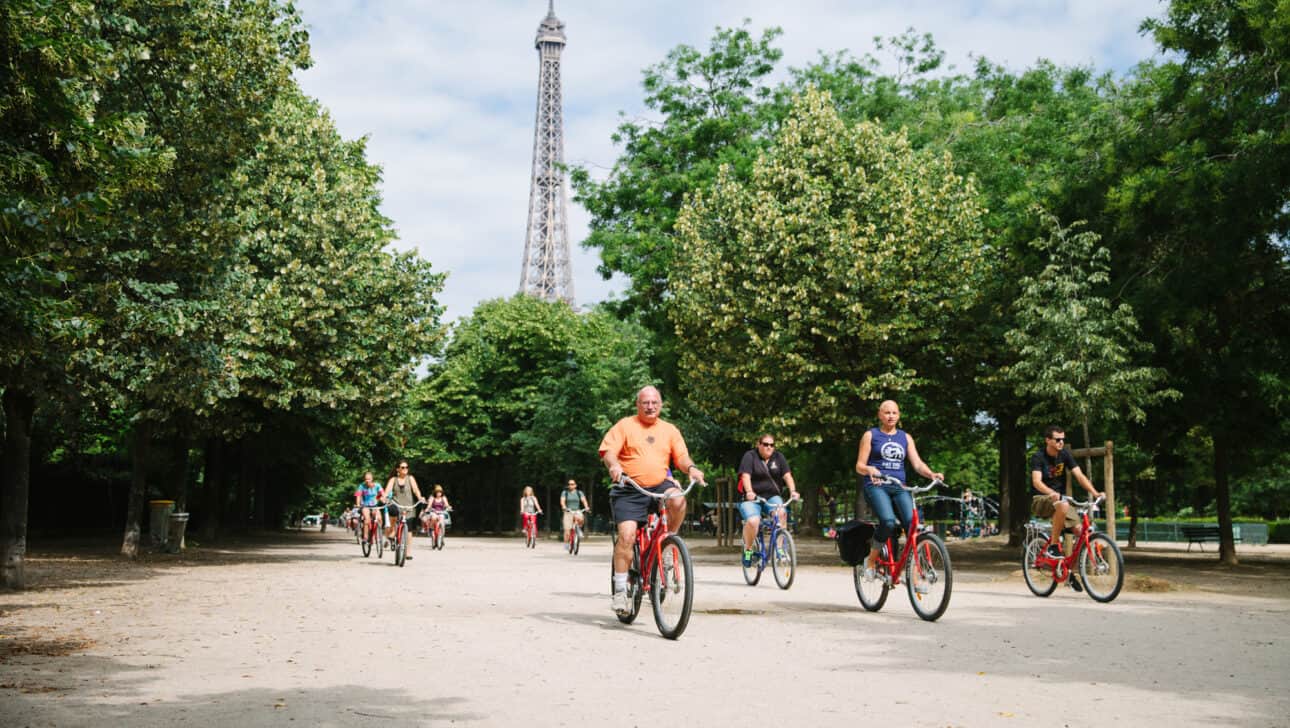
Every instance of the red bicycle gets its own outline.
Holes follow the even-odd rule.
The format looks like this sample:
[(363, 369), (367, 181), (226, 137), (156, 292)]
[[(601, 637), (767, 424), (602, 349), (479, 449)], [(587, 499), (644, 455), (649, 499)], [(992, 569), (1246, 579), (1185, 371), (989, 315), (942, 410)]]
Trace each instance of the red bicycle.
[[(681, 493), (669, 496), (644, 489), (624, 474), (616, 487), (632, 487), (644, 494), (659, 501), (657, 512), (651, 512), (643, 526), (638, 525), (631, 561), (628, 572), (627, 597), (630, 611), (617, 617), (623, 624), (631, 624), (637, 616), (644, 593), (649, 593), (656, 624), (661, 634), (667, 639), (676, 639), (685, 631), (692, 609), (693, 596), (692, 587), (693, 578), (691, 557), (681, 536), (668, 532), (666, 510), (660, 502), (668, 497), (683, 498), (696, 483), (692, 480)], [(611, 559), (611, 595), (613, 590)]]
[(538, 532), (537, 525), (537, 518), (542, 513), (522, 514), (523, 528), (523, 532), (526, 548), (535, 548), (536, 546)]
[(1035, 596), (1046, 597), (1052, 594), (1059, 582), (1067, 582), (1074, 578), (1076, 568), (1079, 579), (1089, 596), (1099, 602), (1106, 603), (1115, 599), (1121, 591), (1123, 583), (1123, 557), (1116, 543), (1106, 534), (1097, 532), (1090, 516), (1106, 496), (1099, 496), (1096, 500), (1082, 502), (1063, 496), (1080, 513), (1082, 528), (1070, 555), (1059, 558), (1046, 553), (1051, 525), (1037, 521), (1027, 523), (1022, 555), (1023, 574), (1028, 587)]
[[(405, 507), (399, 506), (399, 514), (394, 527), (394, 535), (392, 539), (394, 562), (396, 566), (403, 567), (406, 560), (408, 541), (410, 537), (410, 532), (407, 526), (407, 521), (415, 512), (415, 505)], [(419, 504), (425, 501), (418, 501)], [(378, 550), (378, 559), (380, 554)]]
[(367, 522), (364, 527), (364, 534), (361, 544), (363, 556), (368, 557), (374, 548), (378, 559), (382, 557), (384, 540), (383, 533), (383, 516), (385, 512), (385, 506), (377, 506), (375, 507), (363, 507), (371, 512)]
[(423, 512), (424, 530), (430, 541), (430, 547), (434, 550), (442, 550), (444, 546), (444, 535), (446, 528), (450, 523), (449, 513), (452, 509), (448, 508), (438, 511), (428, 509)]
[[(924, 620), (935, 621), (947, 610), (952, 590), (952, 569), (947, 549), (941, 538), (920, 526), (918, 509), (914, 508), (907, 540), (898, 560), (894, 558), (895, 550), (893, 539), (899, 538), (895, 531), (881, 549), (879, 556), (868, 574), (862, 561), (852, 568), (856, 592), (863, 607), (870, 612), (880, 611), (886, 600), (890, 589), (900, 584), (901, 573), (904, 572), (908, 594), (914, 611)], [(894, 477), (885, 476), (885, 482), (899, 486), (911, 494), (923, 493), (943, 484), (935, 479), (924, 486), (910, 487)]]
[(582, 537), (582, 527), (578, 524), (576, 520), (584, 511), (583, 509), (571, 509), (567, 512), (573, 514), (575, 521), (566, 535), (566, 549), (572, 555), (577, 555)]

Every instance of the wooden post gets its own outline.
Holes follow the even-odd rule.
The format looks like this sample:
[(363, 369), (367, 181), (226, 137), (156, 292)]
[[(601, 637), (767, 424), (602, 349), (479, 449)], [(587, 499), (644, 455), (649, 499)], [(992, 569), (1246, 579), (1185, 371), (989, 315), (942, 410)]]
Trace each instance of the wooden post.
[(1108, 439), (1105, 443), (1104, 478), (1104, 490), (1106, 498), (1106, 533), (1114, 542), (1116, 538), (1116, 502), (1114, 492), (1113, 442)]

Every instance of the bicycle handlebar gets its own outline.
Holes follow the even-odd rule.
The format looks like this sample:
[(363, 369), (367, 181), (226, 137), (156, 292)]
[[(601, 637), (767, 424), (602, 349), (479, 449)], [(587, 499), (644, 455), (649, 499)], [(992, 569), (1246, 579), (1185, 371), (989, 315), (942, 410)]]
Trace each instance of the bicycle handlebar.
[(894, 477), (885, 475), (880, 478), (881, 482), (900, 486), (905, 491), (916, 494), (926, 492), (934, 488), (944, 485), (944, 482), (938, 479), (934, 479), (923, 486), (910, 486)]
[[(645, 489), (624, 473), (618, 483), (613, 487), (624, 487), (631, 486), (641, 493), (650, 497), (661, 500), (668, 498), (674, 498), (685, 497), (698, 481), (691, 480), (689, 483), (679, 494), (655, 493)], [(679, 488), (679, 483), (675, 485)]]
[(1095, 499), (1088, 501), (1077, 501), (1072, 496), (1064, 495), (1060, 499), (1067, 501), (1077, 508), (1082, 509), (1094, 509), (1106, 499), (1105, 494), (1101, 494)]
[(765, 497), (758, 496), (752, 501), (777, 509), (782, 509), (786, 510), (789, 505), (800, 500), (800, 496), (791, 497), (789, 499), (778, 504), (771, 504)]

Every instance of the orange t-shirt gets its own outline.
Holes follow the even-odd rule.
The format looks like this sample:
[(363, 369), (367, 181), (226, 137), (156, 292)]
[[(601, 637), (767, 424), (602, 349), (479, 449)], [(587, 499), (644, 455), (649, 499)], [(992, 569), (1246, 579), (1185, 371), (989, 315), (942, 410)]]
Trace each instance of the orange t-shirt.
[(690, 461), (687, 447), (679, 430), (673, 425), (660, 419), (650, 426), (644, 425), (636, 415), (620, 419), (605, 435), (599, 447), (599, 452), (602, 457), (609, 451), (615, 454), (626, 475), (645, 488), (659, 485), (666, 479), (669, 463), (679, 466)]

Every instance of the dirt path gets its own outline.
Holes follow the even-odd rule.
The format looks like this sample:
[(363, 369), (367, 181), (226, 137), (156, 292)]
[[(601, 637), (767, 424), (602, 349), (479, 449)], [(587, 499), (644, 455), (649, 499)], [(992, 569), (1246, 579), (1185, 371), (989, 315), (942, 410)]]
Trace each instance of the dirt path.
[(730, 726), (778, 718), (786, 725), (825, 725), (874, 718), (888, 725), (967, 726), (1116, 725), (1290, 725), (1290, 700), (1283, 685), (1290, 668), (1290, 570), (1286, 559), (1250, 557), (1235, 571), (1163, 550), (1130, 555), (1128, 573), (1141, 581), (1108, 606), (1063, 588), (1047, 600), (1029, 596), (1006, 551), (993, 544), (954, 545), (956, 576), (951, 607), (939, 623), (916, 618), (902, 589), (875, 615), (860, 609), (846, 568), (833, 565), (828, 543), (803, 544), (803, 566), (791, 591), (745, 586), (731, 557), (697, 542), (695, 615), (677, 643), (659, 637), (647, 608), (633, 627), (620, 626), (608, 608), (608, 542), (592, 540), (573, 558), (552, 541), (526, 552), (516, 539), (450, 539), (443, 553), (418, 548), (405, 568), (363, 557), (342, 532), (290, 534), (132, 564), (74, 549), (35, 553), (29, 564), (30, 592), (0, 594), (0, 726), (143, 725), (644, 725), (657, 722), (656, 707), (670, 701), (681, 725)]

